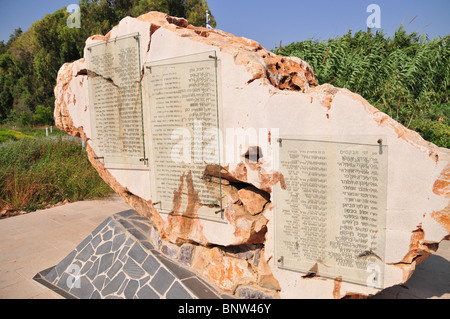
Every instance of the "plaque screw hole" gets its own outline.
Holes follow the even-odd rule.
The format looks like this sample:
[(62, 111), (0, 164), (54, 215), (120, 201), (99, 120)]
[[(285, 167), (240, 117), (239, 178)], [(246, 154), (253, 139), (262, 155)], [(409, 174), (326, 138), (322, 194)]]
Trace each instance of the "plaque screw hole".
[(379, 144), (379, 154), (382, 155), (383, 153), (383, 144), (382, 146), (383, 142), (383, 139), (379, 138), (381, 139), (378, 139), (377, 143)]
[(280, 138), (279, 137), (278, 142), (281, 148), (282, 144), (282, 139)]

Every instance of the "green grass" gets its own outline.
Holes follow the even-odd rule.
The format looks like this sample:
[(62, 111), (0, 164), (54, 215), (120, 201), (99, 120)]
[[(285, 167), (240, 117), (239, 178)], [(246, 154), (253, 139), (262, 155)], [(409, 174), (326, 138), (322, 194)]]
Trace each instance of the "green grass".
[[(0, 144), (20, 140), (24, 138), (38, 138), (46, 136), (46, 126), (24, 126), (26, 127), (7, 125), (0, 125)], [(54, 127), (53, 128), (51, 134), (49, 128), (49, 136), (58, 136), (67, 135), (67, 133), (60, 130)]]
[(86, 152), (81, 147), (80, 143), (72, 141), (64, 141), (60, 138), (56, 139), (34, 138), (32, 139), (23, 139), (0, 145), (0, 207), (12, 211), (33, 211), (67, 200), (71, 202), (88, 199), (101, 198), (112, 194), (112, 190), (99, 176), (88, 160)]
[(3, 143), (5, 143), (11, 141), (15, 141), (20, 140), (24, 138), (33, 138), (32, 136), (25, 134), (22, 132), (14, 130), (2, 129), (0, 127), (0, 144)]

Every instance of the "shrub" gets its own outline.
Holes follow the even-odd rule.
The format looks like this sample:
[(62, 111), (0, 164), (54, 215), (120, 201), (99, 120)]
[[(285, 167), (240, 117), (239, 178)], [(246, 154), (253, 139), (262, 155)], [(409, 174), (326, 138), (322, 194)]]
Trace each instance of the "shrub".
[(38, 105), (35, 110), (33, 117), (35, 124), (42, 125), (49, 125), (53, 124), (53, 112), (52, 108), (44, 106), (45, 105)]
[(66, 200), (70, 202), (88, 199), (100, 198), (112, 193), (111, 189), (99, 176), (88, 160), (86, 152), (81, 147), (80, 142), (56, 140), (42, 138), (40, 139), (24, 139), (6, 144), (0, 145), (0, 192), (0, 206), (13, 211), (33, 211)]
[(24, 111), (22, 111), (19, 118), (19, 123), (23, 126), (27, 126), (32, 124), (32, 117), (31, 113)]
[(317, 41), (312, 39), (290, 44), (282, 48), (275, 49), (274, 52), (281, 55), (299, 57), (310, 64), (320, 84), (329, 83), (338, 87), (346, 88), (361, 95), (373, 105), (407, 127), (417, 130), (426, 139), (440, 146), (448, 147), (448, 132), (450, 128), (449, 84), (450, 80), (450, 35), (440, 38), (428, 39), (426, 35), (419, 35), (414, 32), (408, 35), (401, 25), (392, 38), (385, 37), (381, 30), (376, 33), (359, 31), (353, 35), (351, 31), (339, 38), (331, 38), (326, 41)]
[(25, 134), (19, 131), (12, 130), (0, 129), (0, 144), (3, 143), (11, 141), (16, 141), (25, 138), (32, 138), (32, 136)]
[(441, 122), (437, 122), (427, 119), (421, 120), (412, 120), (410, 128), (417, 132), (425, 139), (435, 144), (446, 148), (450, 148), (450, 126), (446, 125)]

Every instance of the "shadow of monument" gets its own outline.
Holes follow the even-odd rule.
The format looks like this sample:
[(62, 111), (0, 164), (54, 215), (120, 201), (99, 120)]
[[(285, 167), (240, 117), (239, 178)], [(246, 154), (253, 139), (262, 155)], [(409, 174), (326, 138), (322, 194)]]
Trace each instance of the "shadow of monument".
[(445, 294), (449, 295), (445, 297), (450, 299), (450, 262), (446, 259), (437, 255), (430, 255), (428, 258), (418, 265), (410, 279), (405, 283), (401, 285), (397, 285), (383, 290), (379, 294), (369, 297), (369, 299), (416, 299), (439, 298)]

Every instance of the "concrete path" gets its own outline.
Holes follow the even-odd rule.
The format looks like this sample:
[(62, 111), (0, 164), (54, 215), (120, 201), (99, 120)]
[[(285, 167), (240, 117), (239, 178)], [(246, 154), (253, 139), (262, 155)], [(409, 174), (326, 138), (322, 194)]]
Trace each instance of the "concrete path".
[[(41, 211), (0, 220), (0, 299), (61, 299), (62, 297), (32, 279), (36, 274), (59, 263), (66, 256), (99, 225), (108, 217), (131, 208), (116, 195), (107, 200), (77, 202)], [(373, 298), (441, 298), (450, 299), (450, 241), (443, 241), (437, 253), (429, 257), (417, 267), (415, 272), (409, 281), (403, 285), (388, 288)]]
[(103, 221), (108, 217), (119, 212), (130, 209), (130, 206), (117, 196), (105, 200), (85, 201), (73, 203), (41, 211), (0, 220), (0, 299), (53, 299), (62, 297), (34, 280), (33, 277), (39, 272), (55, 265), (66, 256)]

